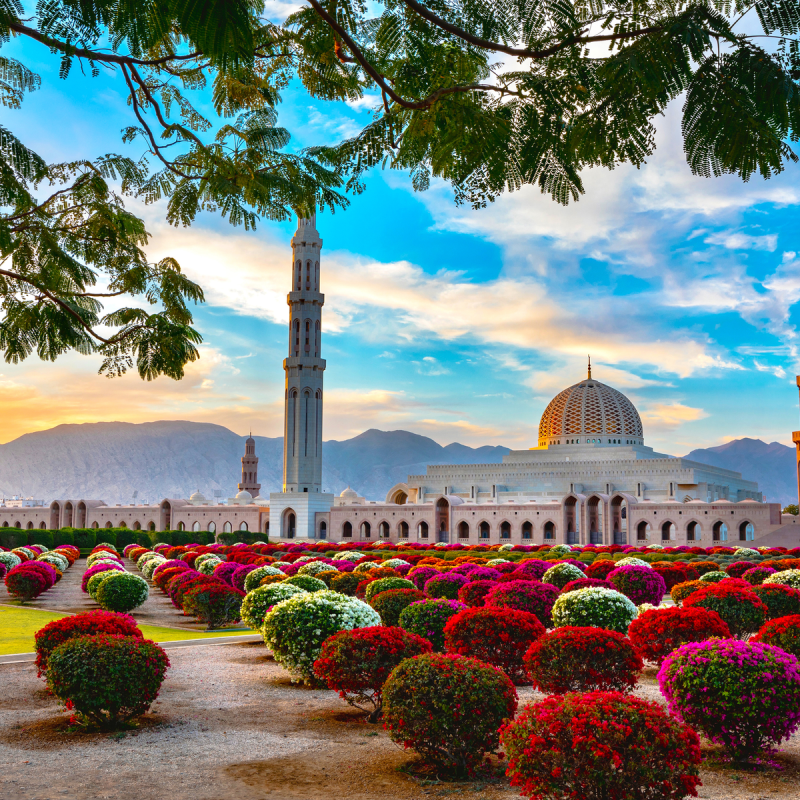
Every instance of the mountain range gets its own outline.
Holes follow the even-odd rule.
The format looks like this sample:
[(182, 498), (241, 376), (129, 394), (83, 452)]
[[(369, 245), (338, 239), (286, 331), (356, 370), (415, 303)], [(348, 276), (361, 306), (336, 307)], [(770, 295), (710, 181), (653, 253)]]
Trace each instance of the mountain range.
[[(27, 434), (0, 446), (0, 496), (28, 495), (47, 501), (58, 498), (99, 498), (110, 504), (131, 502), (136, 492), (137, 502), (155, 502), (165, 497), (187, 497), (198, 488), (208, 499), (231, 497), (236, 491), (245, 438), (220, 425), (182, 421), (160, 421), (140, 424), (113, 422), (61, 425), (48, 430)], [(382, 499), (392, 485), (406, 480), (407, 475), (424, 472), (429, 464), (499, 463), (510, 448), (499, 446), (470, 447), (455, 442), (444, 447), (427, 437), (407, 431), (382, 431), (371, 429), (351, 439), (323, 443), (323, 490), (338, 493), (349, 486), (370, 499)], [(744, 438), (713, 448), (693, 450), (686, 458), (741, 472), (746, 479), (755, 480), (770, 501), (797, 502), (794, 450), (780, 443)], [(282, 475), (282, 438), (255, 437), (262, 496), (280, 490)]]

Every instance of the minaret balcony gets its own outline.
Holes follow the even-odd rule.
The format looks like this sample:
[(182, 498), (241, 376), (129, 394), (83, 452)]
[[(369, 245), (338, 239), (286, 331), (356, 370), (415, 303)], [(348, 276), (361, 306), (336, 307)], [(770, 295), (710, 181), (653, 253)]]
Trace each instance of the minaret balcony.
[(304, 369), (324, 371), (326, 367), (326, 363), (325, 359), (302, 356), (294, 356), (284, 359), (283, 365), (285, 370), (300, 367)]
[(301, 290), (299, 291), (293, 291), (287, 294), (287, 304), (291, 305), (302, 302), (309, 304), (315, 304), (320, 306), (324, 305), (324, 294), (316, 291), (308, 290)]

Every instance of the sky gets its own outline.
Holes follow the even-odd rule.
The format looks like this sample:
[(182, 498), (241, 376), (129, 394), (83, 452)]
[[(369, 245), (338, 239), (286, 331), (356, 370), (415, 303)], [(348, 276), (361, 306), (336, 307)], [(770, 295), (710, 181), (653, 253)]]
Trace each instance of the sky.
[[(798, 324), (800, 320), (800, 166), (770, 180), (693, 177), (682, 153), (679, 99), (658, 122), (657, 151), (644, 167), (585, 171), (585, 196), (564, 208), (531, 187), (507, 194), (480, 211), (454, 204), (452, 190), (439, 180), (426, 192), (414, 193), (408, 173), (376, 170), (346, 210), (317, 215), (322, 238), (323, 354), (326, 359), (324, 439), (346, 439), (369, 428), (411, 430), (445, 444), (536, 446), (538, 420), (552, 396), (586, 376), (586, 356), (591, 353), (594, 377), (626, 393), (642, 414), (646, 444), (675, 455), (747, 436), (791, 444), (791, 430), (798, 428)], [(146, 253), (154, 260), (171, 254), (206, 291), (207, 304), (195, 308), (195, 324), (204, 337), (200, 360), (188, 366), (184, 380), (99, 377), (100, 357), (67, 355), (50, 364), (32, 357), (18, 366), (0, 362), (0, 443), (63, 423), (181, 419), (218, 423), (241, 434), (282, 435), (284, 370), (293, 223), (260, 222), (255, 231), (245, 231), (212, 214), (203, 214), (190, 229), (168, 226), (163, 207), (126, 200), (127, 207), (144, 218), (152, 237)], [(20, 57), (43, 77), (41, 89), (26, 97), (22, 109), (4, 112), (4, 125), (51, 162), (115, 152), (139, 157), (143, 145), (123, 145), (120, 130), (133, 122), (117, 77), (104, 74), (94, 79), (75, 68), (65, 81), (58, 77), (59, 60), (37, 44), (13, 42), (3, 53)], [(297, 86), (284, 92), (278, 121), (293, 134), (291, 148), (338, 142), (370, 121), (373, 97), (348, 105), (313, 101)], [(267, 7), (277, 18), (290, 7), (276, 1)]]

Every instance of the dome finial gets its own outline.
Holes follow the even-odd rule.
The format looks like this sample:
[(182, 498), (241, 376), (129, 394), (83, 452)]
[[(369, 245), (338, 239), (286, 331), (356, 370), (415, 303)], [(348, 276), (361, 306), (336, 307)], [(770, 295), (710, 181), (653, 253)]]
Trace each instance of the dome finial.
[(591, 368), (591, 357), (589, 354), (588, 359), (588, 379), (592, 379)]

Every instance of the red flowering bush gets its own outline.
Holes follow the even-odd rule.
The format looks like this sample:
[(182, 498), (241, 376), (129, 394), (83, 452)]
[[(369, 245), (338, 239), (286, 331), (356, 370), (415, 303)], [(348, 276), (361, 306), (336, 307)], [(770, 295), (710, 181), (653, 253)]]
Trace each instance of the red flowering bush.
[(745, 589), (731, 583), (735, 579), (730, 579), (730, 585), (728, 581), (704, 587), (691, 594), (684, 602), (683, 608), (695, 608), (700, 607), (717, 612), (735, 637), (741, 638), (758, 630), (766, 619), (767, 607), (749, 587)]
[(382, 689), (393, 669), (406, 659), (432, 652), (431, 642), (397, 627), (377, 626), (339, 631), (325, 640), (313, 667), (315, 676), (326, 683), (329, 689), (336, 691), (347, 703), (368, 713), (368, 720), (373, 723), (380, 717), (382, 709)]
[(751, 640), (780, 648), (800, 659), (800, 615), (792, 615), (768, 621)]
[(526, 581), (513, 581), (508, 583), (500, 583), (486, 597), (486, 605), (496, 607), (506, 607), (534, 614), (545, 628), (552, 627), (552, 608), (559, 594), (559, 590), (550, 584), (537, 583)]
[(24, 562), (10, 570), (3, 580), (9, 594), (19, 599), (21, 603), (34, 599), (50, 588), (54, 584), (41, 572), (30, 568), (32, 562)]
[(726, 574), (734, 578), (742, 578), (745, 572), (753, 568), (754, 564), (748, 561), (738, 561), (723, 567)]
[(674, 720), (659, 704), (616, 692), (592, 692), (549, 697), (526, 707), (518, 717), (503, 728), (501, 738), (509, 763), (507, 774), (525, 797), (553, 800), (676, 800), (697, 795), (701, 756), (698, 736), (691, 728)]
[(643, 658), (660, 665), (667, 656), (680, 645), (690, 642), (701, 642), (713, 638), (731, 638), (731, 633), (729, 628), (716, 611), (701, 607), (674, 608), (649, 609), (639, 615), (630, 625), (628, 633), (631, 641)]
[(450, 653), (475, 657), (482, 661), (502, 669), (516, 685), (528, 684), (523, 658), (531, 644), (545, 633), (545, 628), (533, 614), (504, 607), (479, 607), (464, 610), (449, 619), (444, 628), (445, 650)]
[(777, 571), (772, 568), (761, 565), (751, 566), (751, 568), (744, 571), (741, 577), (749, 583), (754, 586), (762, 584), (765, 578)]
[(110, 634), (143, 638), (135, 620), (131, 615), (98, 610), (77, 614), (50, 622), (36, 632), (35, 638), (36, 664), (39, 676), (45, 675), (49, 656), (56, 647), (69, 639), (83, 635)]
[(643, 667), (642, 659), (627, 637), (615, 631), (592, 627), (578, 627), (566, 626), (550, 632), (533, 642), (524, 657), (524, 663), (533, 685), (546, 694), (562, 694), (572, 691), (629, 690), (633, 688)]
[(786, 616), (800, 614), (800, 591), (791, 587), (780, 584), (763, 584), (752, 588), (753, 593), (762, 601), (767, 608), (767, 619), (770, 620)]
[(146, 712), (156, 698), (169, 665), (165, 651), (154, 642), (136, 637), (101, 634), (72, 638), (58, 645), (50, 654), (47, 667), (47, 683), (51, 692), (86, 720), (105, 727), (128, 721)]
[(487, 594), (499, 583), (494, 580), (480, 580), (473, 581), (459, 589), (458, 598), (459, 601), (471, 607), (481, 607), (485, 605)]
[(657, 573), (664, 580), (666, 591), (670, 590), (676, 585), (699, 576), (699, 574), (695, 575), (689, 575), (686, 568), (670, 562), (657, 562), (651, 565), (651, 569)]
[(666, 586), (663, 578), (654, 568), (632, 565), (619, 567), (608, 575), (607, 580), (613, 584), (613, 588), (627, 597), (637, 606), (645, 604), (659, 605), (666, 591)]
[(199, 573), (185, 578), (182, 574), (175, 579), (175, 587), (172, 592), (171, 597), (173, 604), (185, 611), (184, 606), (185, 597), (188, 592), (200, 586), (219, 585), (224, 585), (222, 582), (212, 577)]
[(426, 599), (424, 593), (418, 589), (399, 588), (382, 591), (371, 599), (369, 603), (379, 614), (384, 626), (398, 626), (400, 615), (405, 608), (415, 602)]
[(699, 576), (701, 576), (707, 573), (720, 571), (720, 565), (714, 561), (701, 561), (699, 562), (692, 562), (692, 566)]
[(500, 725), (514, 717), (517, 706), (517, 694), (512, 682), (502, 671), (476, 659), (450, 654), (428, 654), (405, 660), (393, 670), (383, 688), (384, 725), (393, 741), (415, 750), (432, 764), (463, 774), (471, 774), (487, 753), (497, 748)]
[(208, 630), (222, 627), (239, 621), (241, 614), (241, 605), (246, 593), (225, 584), (219, 583), (196, 586), (184, 595), (183, 606), (185, 611), (206, 624)]
[(586, 576), (590, 578), (602, 579), (606, 579), (608, 575), (617, 568), (616, 562), (610, 559), (605, 559), (601, 560), (597, 560), (587, 567), (586, 572)]
[(560, 594), (565, 594), (571, 591), (586, 588), (605, 588), (614, 590), (615, 586), (608, 580), (592, 578), (582, 578), (568, 582), (561, 590)]

